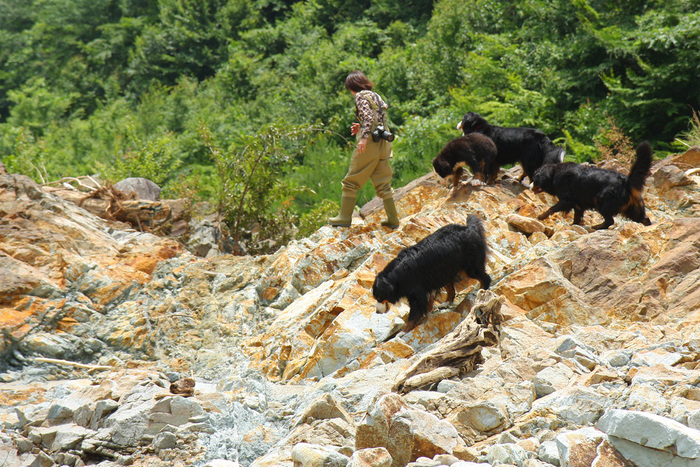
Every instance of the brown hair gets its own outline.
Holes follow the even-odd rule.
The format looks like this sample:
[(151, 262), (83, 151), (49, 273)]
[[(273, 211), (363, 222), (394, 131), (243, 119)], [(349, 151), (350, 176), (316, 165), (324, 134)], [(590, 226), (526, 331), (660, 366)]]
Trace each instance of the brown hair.
[(357, 92), (364, 90), (372, 90), (374, 84), (365, 76), (363, 72), (357, 70), (350, 73), (346, 78), (345, 83), (345, 87), (348, 91), (352, 91)]

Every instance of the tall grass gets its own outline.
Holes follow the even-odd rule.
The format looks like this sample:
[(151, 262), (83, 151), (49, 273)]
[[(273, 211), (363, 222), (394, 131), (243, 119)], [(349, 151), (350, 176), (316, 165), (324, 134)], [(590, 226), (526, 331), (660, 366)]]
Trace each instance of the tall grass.
[(697, 111), (693, 110), (693, 115), (689, 123), (690, 127), (688, 131), (681, 133), (675, 140), (676, 143), (681, 143), (676, 145), (686, 148), (689, 148), (695, 146), (700, 146), (700, 115)]

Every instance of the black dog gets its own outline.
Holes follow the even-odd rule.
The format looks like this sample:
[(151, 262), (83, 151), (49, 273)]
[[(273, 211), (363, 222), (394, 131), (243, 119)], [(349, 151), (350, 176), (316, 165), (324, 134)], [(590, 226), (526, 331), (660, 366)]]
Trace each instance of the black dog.
[(480, 133), (492, 138), (497, 148), (497, 163), (499, 167), (520, 162), (524, 172), (520, 179), (520, 183), (527, 176), (532, 181), (536, 170), (545, 164), (563, 162), (566, 150), (554, 144), (542, 131), (536, 129), (519, 127), (502, 127), (489, 124), (483, 117), (473, 112), (467, 112), (457, 127), (465, 134)]
[(468, 215), (467, 226), (452, 224), (443, 227), (414, 245), (403, 249), (376, 277), (372, 291), (377, 302), (377, 311), (384, 312), (388, 303), (394, 304), (402, 298), (407, 298), (410, 306), (408, 320), (402, 331), (408, 332), (421, 322), (432, 308), (435, 293), (442, 287), (447, 287), (450, 302), (454, 297), (454, 285), (462, 272), (471, 278), (479, 280), (483, 289), (489, 289), (491, 277), (486, 273), (485, 266), (488, 250), (483, 222), (476, 215)]
[(652, 221), (645, 215), (645, 206), (642, 196), (642, 191), (652, 163), (653, 153), (650, 144), (644, 141), (636, 148), (636, 158), (627, 176), (613, 170), (569, 162), (544, 166), (536, 172), (533, 181), (533, 191), (537, 193), (544, 191), (558, 198), (559, 202), (537, 217), (542, 220), (559, 211), (568, 212), (574, 210), (574, 224), (581, 224), (585, 210), (595, 208), (604, 218), (604, 222), (594, 227), (596, 229), (606, 229), (614, 224), (614, 216), (620, 214), (644, 225), (650, 225)]
[(494, 182), (499, 169), (496, 146), (492, 140), (486, 136), (479, 133), (474, 133), (453, 139), (447, 143), (437, 156), (433, 160), (433, 166), (436, 172), (444, 179), (452, 174), (453, 188), (457, 188), (462, 175), (464, 165), (469, 166), (474, 178), (490, 184)]

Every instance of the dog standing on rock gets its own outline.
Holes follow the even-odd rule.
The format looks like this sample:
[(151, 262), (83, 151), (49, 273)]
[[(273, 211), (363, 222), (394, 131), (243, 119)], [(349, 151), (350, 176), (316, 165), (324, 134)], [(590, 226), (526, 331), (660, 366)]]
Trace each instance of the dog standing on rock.
[(445, 178), (452, 176), (453, 187), (454, 191), (458, 188), (465, 166), (469, 167), (475, 179), (488, 184), (494, 183), (499, 169), (497, 158), (497, 148), (493, 141), (488, 137), (479, 133), (475, 133), (455, 138), (447, 143), (437, 156), (433, 160), (433, 166), (436, 172), (440, 177)]
[(454, 283), (458, 281), (461, 273), (480, 281), (482, 289), (488, 289), (492, 280), (486, 272), (485, 267), (488, 251), (484, 227), (480, 218), (475, 215), (468, 215), (467, 225), (452, 224), (446, 225), (414, 245), (403, 249), (397, 255), (377, 276), (373, 285), (372, 292), (377, 302), (377, 312), (386, 312), (388, 304), (394, 304), (403, 298), (407, 298), (410, 306), (410, 311), (403, 331), (408, 332), (420, 323), (432, 309), (435, 294), (442, 286), (447, 289), (450, 302), (455, 297)]
[(614, 216), (621, 214), (631, 220), (647, 226), (652, 223), (646, 215), (642, 192), (651, 167), (653, 152), (648, 142), (643, 142), (636, 148), (636, 158), (627, 176), (613, 170), (569, 162), (559, 164), (545, 165), (536, 172), (533, 181), (532, 188), (535, 193), (544, 191), (558, 198), (559, 202), (537, 217), (542, 220), (557, 212), (568, 212), (574, 210), (574, 224), (581, 224), (585, 210), (595, 209), (603, 216), (604, 222), (593, 227), (597, 229), (606, 229), (614, 224)]
[(465, 135), (479, 133), (487, 136), (492, 139), (497, 148), (497, 167), (520, 162), (523, 169), (523, 174), (519, 180), (521, 183), (526, 175), (532, 182), (535, 171), (543, 165), (563, 162), (566, 150), (554, 144), (542, 131), (533, 128), (515, 127), (502, 127), (490, 124), (479, 114), (470, 111), (464, 115), (462, 120), (457, 127)]

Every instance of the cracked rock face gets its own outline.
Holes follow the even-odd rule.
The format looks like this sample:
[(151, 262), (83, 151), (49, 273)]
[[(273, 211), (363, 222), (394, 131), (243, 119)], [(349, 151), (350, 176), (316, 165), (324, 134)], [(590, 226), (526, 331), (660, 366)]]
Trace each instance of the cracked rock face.
[[(610, 230), (592, 232), (588, 227), (601, 221), (588, 211), (583, 226), (571, 226), (572, 217), (557, 214), (540, 223), (535, 217), (554, 203), (550, 195), (536, 195), (518, 182), (519, 168), (505, 171), (494, 186), (465, 185), (452, 194), (430, 174), (396, 191), (402, 226), (392, 231), (379, 227), (385, 213), (376, 199), (361, 209), (364, 219), (345, 229), (324, 228), (267, 256), (193, 256), (173, 240), (130, 229), (127, 225), (101, 219), (18, 175), (0, 175), (0, 455), (3, 465), (223, 465), (230, 466), (359, 465), (449, 465), (461, 461), (497, 463), (535, 461), (573, 465), (581, 459), (614, 465), (652, 461), (665, 466), (700, 461), (700, 238), (698, 150), (655, 162), (644, 197), (653, 224), (647, 227), (619, 218)], [(475, 280), (458, 280), (453, 303), (441, 303), (447, 294), (436, 297), (436, 309), (410, 333), (400, 333), (410, 308), (402, 301), (378, 315), (370, 290), (375, 276), (399, 252), (448, 223), (465, 223), (469, 213), (484, 220), (491, 252), (486, 267), (493, 280), (491, 290), (502, 303), (498, 337), (474, 348), (476, 368), (451, 368), (449, 358), (432, 372), (418, 373), (420, 383), (401, 394), (391, 392), (399, 380), (437, 352), (456, 343), (453, 331), (468, 320), (478, 294)]]

